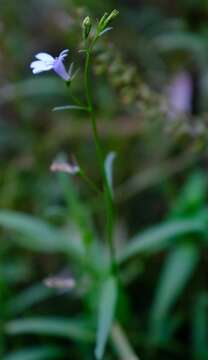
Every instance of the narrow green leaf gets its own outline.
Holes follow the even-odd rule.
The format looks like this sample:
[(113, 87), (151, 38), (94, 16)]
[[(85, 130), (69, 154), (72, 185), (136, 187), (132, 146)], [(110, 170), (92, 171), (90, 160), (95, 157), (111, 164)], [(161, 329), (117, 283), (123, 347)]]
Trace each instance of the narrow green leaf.
[(67, 106), (63, 106), (55, 107), (51, 110), (55, 111), (59, 111), (72, 110), (80, 110), (89, 111), (87, 107), (75, 105), (65, 105)]
[(64, 337), (74, 339), (74, 340), (91, 341), (93, 340), (93, 333), (89, 329), (89, 324), (83, 321), (79, 320), (74, 320), (62, 318), (50, 317), (36, 317), (34, 318), (29, 318), (14, 320), (7, 323), (5, 329), (7, 333), (11, 335), (28, 334), (35, 334), (51, 336)]
[(112, 327), (114, 316), (116, 306), (117, 294), (117, 283), (115, 278), (111, 275), (104, 283), (101, 290), (99, 307), (98, 318), (98, 325), (96, 337), (96, 342), (95, 355), (97, 360), (103, 359), (104, 352), (108, 337), (110, 333)]
[(43, 346), (39, 347), (35, 346), (37, 347), (32, 347), (20, 350), (15, 351), (7, 355), (2, 359), (5, 360), (45, 360), (56, 359), (66, 355), (66, 351), (60, 348), (53, 346)]
[(204, 222), (197, 219), (188, 219), (186, 220), (170, 221), (163, 224), (157, 225), (147, 230), (130, 240), (124, 249), (120, 253), (118, 256), (118, 260), (120, 263), (127, 260), (133, 256), (142, 253), (151, 253), (160, 251), (168, 246), (172, 243), (174, 239), (187, 234), (196, 233), (202, 234), (204, 232), (205, 228)]
[(198, 360), (201, 359), (207, 359), (208, 357), (208, 334), (207, 330), (208, 320), (208, 293), (200, 293), (195, 304), (195, 308), (193, 314), (193, 328), (192, 332), (193, 340), (192, 342), (193, 346), (193, 352), (195, 356), (194, 358)]
[(207, 183), (206, 176), (203, 172), (197, 171), (190, 176), (183, 187), (179, 194), (178, 198), (174, 201), (174, 205), (170, 215), (173, 218), (181, 218), (184, 216), (188, 216), (193, 215), (200, 210), (201, 210), (206, 201)]
[(33, 306), (38, 303), (47, 299), (53, 294), (54, 295), (53, 291), (42, 284), (36, 284), (19, 293), (18, 295), (12, 297), (7, 306), (8, 306), (9, 312), (13, 314), (17, 314), (22, 312)]
[(106, 33), (113, 29), (113, 27), (107, 27), (107, 28), (103, 30), (103, 31), (99, 33), (99, 37), (100, 37)]
[(105, 160), (105, 170), (106, 176), (108, 183), (110, 189), (112, 194), (113, 194), (113, 162), (116, 156), (116, 153), (114, 152), (110, 152), (107, 156)]
[(199, 258), (198, 248), (192, 244), (183, 243), (183, 244), (178, 245), (175, 249), (171, 251), (166, 260), (165, 263), (156, 293), (151, 317), (153, 322), (159, 321), (164, 318), (168, 313), (170, 309), (175, 303), (184, 288), (189, 280), (193, 271), (194, 270)]
[(43, 221), (28, 215), (19, 213), (12, 211), (1, 210), (0, 213), (0, 226), (13, 231), (14, 231), (22, 236), (14, 236), (12, 239), (19, 244), (27, 248), (38, 251), (53, 252), (59, 251), (70, 252), (74, 255), (78, 255), (79, 250), (71, 240), (61, 231), (60, 231), (53, 226), (48, 224)]

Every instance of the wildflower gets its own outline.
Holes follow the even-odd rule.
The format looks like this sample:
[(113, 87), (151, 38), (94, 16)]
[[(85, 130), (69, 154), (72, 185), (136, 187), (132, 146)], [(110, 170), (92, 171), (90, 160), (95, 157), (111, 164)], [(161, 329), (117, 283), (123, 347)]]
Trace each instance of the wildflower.
[(58, 172), (63, 172), (71, 174), (69, 175), (74, 175), (79, 173), (80, 172), (80, 168), (76, 162), (75, 159), (73, 162), (69, 163), (65, 161), (62, 161), (58, 160), (53, 162), (50, 168), (51, 171)]
[(38, 60), (33, 61), (30, 65), (30, 67), (32, 70), (33, 74), (37, 74), (42, 72), (47, 71), (53, 70), (54, 71), (63, 79), (68, 82), (71, 80), (71, 73), (66, 71), (66, 69), (63, 62), (65, 58), (66, 58), (68, 54), (68, 50), (66, 49), (61, 52), (58, 57), (54, 57), (47, 53), (39, 53), (35, 56)]
[(61, 290), (66, 289), (70, 290), (74, 288), (75, 286), (75, 282), (74, 278), (73, 278), (69, 276), (56, 276), (52, 277), (49, 277), (44, 280), (44, 283), (47, 287), (52, 288), (58, 289)]
[(169, 103), (169, 108), (170, 106), (169, 113), (170, 117), (172, 118), (191, 112), (191, 107), (193, 92), (193, 87), (192, 80), (190, 74), (186, 71), (182, 72), (180, 72), (175, 75), (169, 86), (167, 90), (167, 92)]

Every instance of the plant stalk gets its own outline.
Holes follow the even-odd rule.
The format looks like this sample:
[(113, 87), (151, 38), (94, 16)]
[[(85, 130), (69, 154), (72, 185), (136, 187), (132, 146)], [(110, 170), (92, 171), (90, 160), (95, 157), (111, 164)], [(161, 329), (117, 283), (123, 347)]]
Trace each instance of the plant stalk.
[(116, 260), (115, 249), (113, 241), (113, 231), (115, 215), (113, 200), (110, 188), (107, 179), (105, 171), (104, 162), (105, 161), (104, 154), (101, 142), (98, 133), (96, 119), (94, 112), (94, 110), (90, 88), (89, 81), (89, 68), (91, 57), (91, 48), (86, 50), (86, 56), (84, 73), (84, 77), (86, 96), (91, 121), (94, 143), (95, 143), (96, 151), (97, 156), (100, 170), (103, 182), (103, 186), (105, 205), (106, 210), (107, 226), (106, 224), (107, 232), (107, 239), (110, 252), (111, 260), (111, 270), (113, 274), (117, 274), (117, 264)]

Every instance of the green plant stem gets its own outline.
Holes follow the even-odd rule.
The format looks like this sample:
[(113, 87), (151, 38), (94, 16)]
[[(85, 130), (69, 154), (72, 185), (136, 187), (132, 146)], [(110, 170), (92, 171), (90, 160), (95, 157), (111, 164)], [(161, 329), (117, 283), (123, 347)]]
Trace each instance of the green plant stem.
[(99, 188), (96, 185), (86, 174), (83, 170), (84, 169), (80, 169), (80, 173), (79, 171), (81, 177), (86, 181), (93, 191), (94, 190), (99, 196), (100, 194), (101, 193)]
[(92, 101), (91, 93), (89, 83), (89, 68), (91, 57), (91, 47), (86, 52), (86, 56), (84, 73), (84, 77), (86, 96), (87, 100), (88, 108), (90, 115), (91, 122), (94, 141), (95, 144), (98, 161), (103, 182), (104, 197), (106, 210), (107, 224), (107, 236), (108, 244), (110, 252), (111, 260), (111, 271), (115, 274), (117, 274), (117, 265), (116, 260), (115, 249), (113, 241), (113, 236), (114, 218), (115, 216), (113, 200), (111, 192), (106, 176), (104, 165), (104, 155), (101, 143), (99, 137), (97, 129), (97, 125)]

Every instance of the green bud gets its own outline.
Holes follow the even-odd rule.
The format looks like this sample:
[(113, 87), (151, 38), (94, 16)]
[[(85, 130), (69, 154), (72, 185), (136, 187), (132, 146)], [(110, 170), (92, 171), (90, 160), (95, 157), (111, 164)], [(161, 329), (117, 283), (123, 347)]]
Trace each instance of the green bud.
[(105, 20), (105, 27), (116, 17), (119, 15), (119, 11), (115, 9), (114, 9)]
[(83, 33), (83, 37), (85, 41), (88, 37), (91, 30), (92, 24), (89, 16), (87, 16), (83, 21), (82, 25)]
[(108, 14), (106, 11), (100, 20), (99, 23), (99, 25), (98, 25), (101, 30), (103, 30), (104, 26), (105, 28), (105, 23), (107, 16), (108, 18)]

